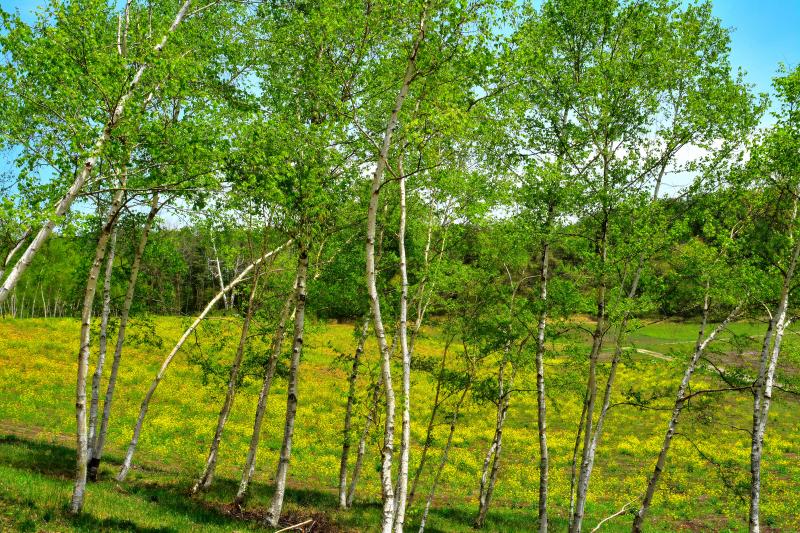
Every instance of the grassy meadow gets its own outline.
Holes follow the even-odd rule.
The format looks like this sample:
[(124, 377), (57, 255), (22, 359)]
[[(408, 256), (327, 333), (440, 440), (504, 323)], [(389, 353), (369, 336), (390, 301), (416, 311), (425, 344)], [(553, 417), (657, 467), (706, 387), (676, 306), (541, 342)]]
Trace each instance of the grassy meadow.
[[(283, 429), (286, 381), (280, 378), (272, 389), (251, 497), (244, 512), (230, 507), (249, 439), (259, 382), (254, 376), (244, 380), (224, 434), (215, 483), (208, 493), (188, 499), (187, 493), (205, 458), (223, 396), (223, 374), (213, 365), (231, 359), (238, 332), (236, 319), (215, 318), (196, 335), (172, 364), (151, 405), (134, 461), (136, 467), (123, 485), (112, 478), (128, 441), (141, 399), (164, 356), (186, 324), (181, 318), (156, 318), (155, 331), (165, 344), (160, 348), (144, 341), (154, 333), (141, 328), (139, 342), (132, 342), (124, 351), (100, 482), (89, 485), (84, 515), (73, 519), (66, 511), (74, 465), (74, 389), (79, 322), (72, 319), (0, 319), (0, 531), (260, 531), (259, 519), (268, 502)], [(336, 356), (354, 350), (353, 324), (317, 323), (310, 325), (300, 372), (299, 405), (285, 510), (286, 524), (310, 515), (330, 531), (374, 531), (380, 512), (378, 434), (371, 440), (354, 508), (344, 513), (335, 508), (347, 368)], [(697, 333), (697, 323), (664, 321), (644, 326), (630, 337), (631, 350), (621, 370), (592, 476), (585, 531), (641, 494), (663, 439), (673, 395)], [(749, 453), (752, 396), (746, 392), (698, 396), (684, 416), (650, 515), (648, 531), (746, 531)], [(486, 531), (529, 531), (535, 526), (538, 482), (535, 397), (531, 370), (521, 372), (506, 427), (501, 470)], [(477, 508), (478, 484), (483, 458), (493, 433), (494, 405), (470, 403), (465, 407), (428, 525), (428, 531), (468, 532)], [(579, 392), (583, 340), (578, 335), (552, 350), (558, 355), (574, 351), (576, 356), (556, 355), (547, 359), (549, 444), (551, 456), (550, 512), (553, 531), (564, 530), (568, 508), (570, 463), (581, 406)], [(778, 392), (770, 414), (763, 470), (762, 523), (771, 531), (800, 531), (800, 501), (796, 496), (800, 480), (800, 399)], [(751, 366), (762, 324), (740, 323), (717, 344), (711, 359), (728, 370)], [(424, 436), (433, 390), (431, 377), (420, 370), (412, 376), (412, 474)], [(407, 524), (415, 532), (431, 471), (446, 436), (446, 425), (438, 424), (431, 456)], [(427, 330), (415, 346), (418, 357), (438, 357), (444, 344), (437, 329)], [(799, 344), (793, 332), (786, 340), (784, 380), (793, 378)], [(604, 524), (601, 531), (630, 531), (631, 516), (625, 514)], [(695, 387), (713, 383), (707, 367), (696, 374)], [(629, 404), (634, 397), (649, 402), (647, 410)], [(357, 424), (362, 425), (366, 401), (360, 402)], [(368, 344), (370, 367), (376, 359), (375, 345)], [(196, 363), (209, 353), (211, 366)]]

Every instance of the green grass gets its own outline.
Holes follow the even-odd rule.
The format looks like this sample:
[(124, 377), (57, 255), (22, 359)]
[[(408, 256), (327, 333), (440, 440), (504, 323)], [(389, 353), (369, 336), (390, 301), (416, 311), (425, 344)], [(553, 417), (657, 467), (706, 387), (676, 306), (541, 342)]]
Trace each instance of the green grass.
[[(184, 320), (163, 317), (155, 322), (166, 348), (143, 345), (126, 347), (100, 482), (89, 486), (84, 515), (73, 519), (66, 511), (74, 462), (74, 386), (79, 322), (66, 319), (0, 320), (0, 530), (57, 531), (257, 531), (270, 495), (285, 410), (285, 381), (278, 380), (271, 395), (251, 498), (243, 513), (230, 508), (248, 441), (259, 383), (253, 378), (244, 381), (225, 433), (215, 482), (210, 492), (190, 499), (186, 493), (202, 466), (222, 398), (220, 379), (203, 386), (200, 366), (189, 364), (186, 353), (198, 354), (199, 345), (218, 362), (230, 361), (239, 323), (234, 320), (216, 320), (203, 329), (171, 366), (152, 403), (135, 458), (136, 467), (123, 485), (112, 479), (126, 445), (142, 396), (171, 343), (180, 335)], [(378, 434), (371, 441), (355, 508), (346, 512), (336, 510), (336, 489), (347, 369), (335, 362), (337, 351), (353, 351), (353, 325), (316, 324), (310, 327), (301, 369), (298, 416), (285, 512), (287, 521), (312, 516), (343, 531), (374, 531), (380, 512)], [(746, 531), (749, 436), (738, 428), (748, 428), (751, 397), (748, 393), (699, 398), (682, 421), (652, 513), (648, 531), (705, 530)], [(585, 525), (587, 530), (640, 493), (663, 438), (668, 412), (621, 405), (610, 411), (592, 478)], [(513, 396), (504, 442), (504, 458), (486, 531), (526, 531), (534, 529), (538, 486), (535, 397), (528, 391)], [(469, 531), (474, 518), (481, 463), (492, 434), (492, 405), (467, 405), (429, 522), (428, 531)], [(800, 530), (800, 501), (795, 497), (800, 478), (800, 426), (797, 400), (779, 394), (771, 412), (765, 452), (763, 523), (782, 531)], [(653, 407), (668, 406), (697, 332), (697, 323), (668, 321), (644, 325), (630, 336), (630, 345), (668, 356), (663, 359), (638, 352), (620, 368), (614, 403), (622, 402), (626, 391), (667, 397), (654, 400)], [(568, 505), (570, 460), (580, 405), (578, 386), (582, 379), (580, 357), (554, 353), (547, 361), (549, 442), (552, 461), (550, 513), (554, 531), (564, 530)], [(412, 386), (412, 471), (419, 454), (432, 394), (431, 382), (425, 374), (415, 373)], [(417, 345), (418, 357), (438, 357), (443, 344), (433, 329)], [(729, 367), (737, 361), (728, 335), (715, 348)], [(603, 531), (629, 531), (630, 516), (619, 517), (603, 525)], [(740, 336), (758, 335), (763, 325), (743, 322), (731, 329)], [(786, 341), (786, 362), (795, 362), (798, 344), (793, 333)], [(409, 512), (408, 531), (416, 530), (422, 496)], [(518, 381), (520, 389), (532, 389), (533, 373), (524, 369)], [(446, 427), (439, 425), (434, 436), (436, 448), (444, 442)], [(419, 495), (426, 494), (430, 470), (423, 475)], [(697, 387), (713, 378), (704, 371), (697, 376)], [(757, 349), (758, 338), (752, 338), (745, 351)], [(743, 355), (740, 363), (748, 367), (753, 356)], [(439, 450), (434, 450), (429, 465), (437, 464)], [(367, 347), (374, 364), (375, 346)], [(577, 335), (572, 344), (586, 342)]]

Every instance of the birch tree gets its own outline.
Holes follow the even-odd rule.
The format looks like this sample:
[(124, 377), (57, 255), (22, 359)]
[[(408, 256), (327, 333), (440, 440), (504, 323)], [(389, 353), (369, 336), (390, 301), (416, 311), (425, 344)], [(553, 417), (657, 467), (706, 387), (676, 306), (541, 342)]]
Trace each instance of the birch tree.
[(777, 124), (754, 154), (752, 165), (758, 177), (757, 183), (765, 184), (767, 203), (772, 199), (770, 211), (776, 207), (784, 212), (782, 217), (767, 222), (767, 227), (775, 227), (776, 233), (766, 241), (767, 245), (762, 253), (768, 265), (776, 271), (775, 279), (780, 285), (777, 301), (770, 313), (768, 324), (761, 351), (754, 391), (750, 462), (750, 501), (749, 528), (752, 533), (760, 532), (761, 470), (764, 439), (773, 392), (776, 385), (775, 377), (783, 338), (792, 318), (789, 313), (795, 274), (800, 253), (800, 240), (797, 235), (798, 211), (798, 198), (800, 194), (800, 178), (798, 171), (800, 136), (800, 68), (775, 79), (774, 83), (782, 104)]
[(290, 244), (291, 239), (277, 248), (261, 256), (249, 265), (207, 304), (205, 308), (196, 318), (167, 355), (143, 399), (130, 443), (126, 452), (123, 463), (116, 477), (119, 482), (124, 481), (132, 465), (132, 461), (136, 450), (143, 425), (152, 398), (158, 386), (165, 375), (168, 368), (180, 349), (191, 334), (214, 307), (222, 297), (223, 293), (228, 292), (246, 278), (246, 277), (256, 266), (279, 252)]
[(78, 373), (76, 391), (77, 447), (77, 459), (75, 481), (70, 506), (70, 513), (79, 514), (82, 509), (86, 485), (89, 456), (89, 439), (87, 419), (86, 392), (86, 384), (88, 372), (90, 351), (90, 335), (92, 312), (99, 274), (107, 246), (123, 204), (123, 199), (125, 192), (124, 173), (123, 180), (114, 196), (103, 226), (98, 236), (94, 259), (90, 268), (85, 291), (81, 321), (80, 344), (78, 359)]
[[(135, 71), (126, 88), (115, 102), (107, 116), (101, 132), (87, 152), (80, 165), (76, 165), (74, 179), (66, 192), (57, 203), (52, 217), (44, 222), (31, 242), (6, 277), (0, 289), (0, 302), (4, 301), (17, 283), (23, 273), (30, 265), (33, 258), (50, 235), (61, 217), (66, 215), (75, 199), (83, 189), (106, 145), (110, 140), (122, 117), (128, 102), (133, 96), (148, 66), (148, 62), (144, 61)], [(187, 0), (181, 6), (171, 25), (151, 51), (157, 57), (166, 45), (169, 37), (183, 21), (189, 10), (192, 0)], [(120, 74), (119, 79), (126, 78)]]
[(159, 196), (156, 192), (152, 197), (149, 211), (143, 224), (131, 266), (127, 289), (120, 313), (117, 335), (111, 369), (103, 403), (103, 411), (99, 429), (95, 432), (94, 439), (91, 443), (91, 455), (88, 467), (88, 478), (96, 482), (99, 470), (110, 420), (111, 411), (119, 368), (121, 361), (128, 321), (133, 303), (141, 263), (150, 231), (160, 208)]

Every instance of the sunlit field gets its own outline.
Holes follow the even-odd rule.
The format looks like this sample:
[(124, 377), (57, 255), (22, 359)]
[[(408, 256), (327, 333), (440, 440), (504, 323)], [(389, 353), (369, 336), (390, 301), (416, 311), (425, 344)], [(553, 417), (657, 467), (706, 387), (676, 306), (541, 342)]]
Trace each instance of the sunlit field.
[[(184, 321), (178, 318), (156, 318), (154, 328), (164, 347), (154, 346), (154, 335), (134, 323), (131, 342), (124, 352), (100, 483), (88, 487), (85, 511), (78, 519), (66, 513), (74, 466), (74, 386), (79, 322), (71, 319), (0, 320), (0, 529), (27, 531), (233, 531), (258, 530), (269, 495), (282, 436), (286, 380), (278, 379), (271, 393), (252, 494), (243, 512), (230, 507), (249, 439), (260, 381), (251, 369), (240, 390), (223, 439), (215, 484), (209, 492), (191, 499), (185, 497), (206, 456), (224, 391), (223, 363), (231, 359), (238, 334), (237, 320), (214, 317), (177, 357), (154, 397), (128, 481), (119, 485), (113, 479), (145, 391), (172, 342), (180, 335)], [(371, 439), (354, 509), (344, 513), (335, 509), (347, 369), (339, 356), (355, 349), (353, 324), (313, 323), (309, 329), (300, 374), (299, 405), (284, 522), (313, 516), (334, 531), (374, 531), (380, 514), (379, 430)], [(660, 447), (673, 396), (698, 330), (696, 323), (663, 321), (638, 328), (631, 336), (605, 428), (591, 482), (587, 512), (587, 531), (630, 501), (635, 508)], [(696, 396), (682, 419), (652, 511), (647, 531), (746, 531), (752, 394), (746, 391)], [(517, 382), (506, 427), (502, 465), (486, 530), (491, 531), (525, 531), (534, 528), (538, 485), (535, 396), (531, 369), (523, 369)], [(569, 502), (570, 465), (581, 404), (579, 393), (588, 344), (577, 334), (552, 347), (548, 368), (551, 521), (555, 531), (565, 528)], [(493, 434), (493, 404), (466, 404), (428, 524), (429, 531), (467, 531), (476, 511), (479, 478), (484, 455)], [(800, 482), (800, 423), (798, 398), (779, 391), (769, 418), (763, 469), (762, 524), (774, 531), (800, 531), (800, 502), (794, 495)], [(763, 324), (736, 324), (713, 348), (712, 361), (729, 372), (738, 367), (745, 376)], [(412, 374), (412, 475), (424, 440), (433, 389), (431, 376), (420, 369)], [(414, 531), (447, 427), (440, 422), (407, 527)], [(417, 359), (439, 358), (443, 345), (439, 330), (431, 329), (416, 344)], [(798, 359), (795, 334), (786, 340), (781, 380), (792, 380)], [(721, 388), (707, 364), (695, 377), (694, 388)], [(604, 524), (602, 531), (629, 531), (632, 515), (623, 514)], [(367, 344), (369, 362), (361, 376), (365, 387), (377, 359), (375, 346)], [(361, 397), (356, 424), (362, 426), (368, 401)]]

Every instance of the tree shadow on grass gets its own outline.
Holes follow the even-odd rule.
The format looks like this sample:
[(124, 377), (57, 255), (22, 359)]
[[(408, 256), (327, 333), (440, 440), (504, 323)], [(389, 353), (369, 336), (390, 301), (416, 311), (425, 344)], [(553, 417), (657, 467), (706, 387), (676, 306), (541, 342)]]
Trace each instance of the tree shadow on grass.
[[(118, 494), (157, 504), (166, 511), (185, 516), (195, 523), (234, 528), (242, 522), (217, 505), (188, 497), (184, 480), (176, 480), (174, 475), (169, 475), (170, 481), (165, 477), (156, 480), (142, 479), (120, 486), (113, 480), (102, 480), (95, 484), (90, 484), (89, 491), (94, 487), (111, 494)], [(69, 484), (74, 474), (75, 450), (62, 445), (33, 440), (13, 435), (0, 436), (0, 463), (25, 473), (34, 473)], [(57, 517), (83, 531), (125, 531), (170, 532), (178, 530), (168, 527), (147, 527), (124, 518), (98, 518), (87, 512), (76, 517), (69, 514), (65, 505), (56, 511)], [(45, 523), (53, 519), (52, 501), (46, 501), (47, 495), (43, 494), (40, 502), (32, 498), (12, 497), (0, 498), (8, 504), (36, 516)]]
[[(192, 480), (188, 475), (154, 468), (137, 468), (125, 484), (117, 484), (112, 475), (120, 463), (120, 459), (110, 456), (104, 459), (98, 482), (89, 486), (89, 498), (93, 490), (122, 495), (158, 505), (164, 512), (187, 517), (197, 525), (210, 525), (233, 529), (246, 523), (257, 526), (263, 523), (274, 489), (271, 483), (252, 483), (247, 503), (242, 509), (231, 503), (238, 488), (238, 481), (228, 478), (216, 478), (209, 490), (197, 496), (188, 495)], [(10, 434), (0, 437), (0, 463), (25, 473), (35, 473), (71, 485), (74, 474), (75, 452), (72, 447)], [(290, 525), (311, 517), (322, 527), (314, 531), (341, 531), (340, 526), (330, 520), (338, 509), (338, 498), (334, 491), (292, 487), (286, 487), (284, 514), (280, 523)], [(79, 529), (89, 531), (175, 531), (169, 528), (147, 528), (123, 518), (111, 518), (99, 519), (86, 512), (78, 517), (72, 517), (64, 506), (57, 511), (58, 517)], [(347, 516), (340, 516), (347, 527), (358, 515), (370, 518), (380, 512), (380, 503), (366, 501), (356, 503)], [(32, 510), (40, 520), (48, 521), (47, 513), (53, 513), (52, 502), (15, 500), (8, 502), (16, 507), (24, 506)]]
[[(230, 503), (238, 488), (238, 481), (230, 478), (216, 478), (210, 490), (192, 498), (188, 492), (193, 480), (188, 475), (154, 468), (137, 469), (127, 483), (117, 484), (112, 475), (121, 461), (111, 456), (104, 460), (100, 482), (89, 486), (90, 497), (93, 490), (122, 495), (158, 505), (164, 512), (186, 517), (195, 524), (234, 529), (243, 525), (260, 526), (263, 522), (274, 490), (271, 483), (252, 483), (247, 503), (242, 509)], [(382, 504), (376, 499), (356, 499), (352, 508), (345, 512), (339, 512), (337, 491), (289, 486), (286, 491), (284, 511), (281, 524), (290, 525), (311, 517), (322, 526), (318, 531), (347, 531), (379, 523)], [(69, 485), (74, 474), (75, 448), (13, 435), (0, 436), (0, 464), (25, 472), (39, 474)], [(145, 527), (125, 518), (113, 517), (100, 519), (87, 512), (77, 518), (68, 514), (65, 506), (57, 510), (58, 518), (81, 530), (90, 531), (126, 531), (169, 532), (178, 530), (168, 527)], [(535, 511), (529, 510), (500, 508), (490, 511), (485, 531), (529, 531), (535, 527)], [(432, 508), (427, 531), (446, 531), (437, 527), (437, 523), (473, 524), (476, 512), (470, 507), (457, 505)], [(46, 513), (52, 513), (52, 502), (24, 500), (20, 498), (6, 499), (11, 506), (29, 508), (40, 520), (49, 521)], [(409, 530), (417, 529), (419, 516), (412, 512), (408, 521)]]

